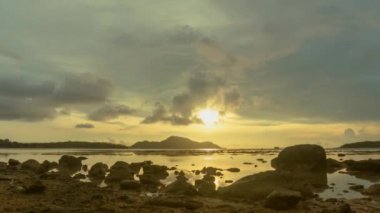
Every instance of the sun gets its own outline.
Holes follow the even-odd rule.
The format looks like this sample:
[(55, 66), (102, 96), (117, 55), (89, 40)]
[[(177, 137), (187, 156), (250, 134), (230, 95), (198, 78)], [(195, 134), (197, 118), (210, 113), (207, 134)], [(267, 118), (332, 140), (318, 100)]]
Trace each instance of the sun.
[(211, 127), (218, 123), (219, 119), (219, 112), (215, 110), (209, 108), (201, 110), (198, 114), (198, 117), (202, 120), (203, 124), (207, 127)]

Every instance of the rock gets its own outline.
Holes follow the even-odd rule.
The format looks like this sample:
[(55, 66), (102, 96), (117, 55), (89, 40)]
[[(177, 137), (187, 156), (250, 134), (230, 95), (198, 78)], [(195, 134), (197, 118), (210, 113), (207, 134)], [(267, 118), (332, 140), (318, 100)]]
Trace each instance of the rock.
[(271, 163), (272, 167), (280, 171), (285, 171), (316, 172), (326, 172), (326, 155), (325, 151), (322, 147), (318, 145), (306, 144), (301, 144), (303, 145), (298, 145), (287, 147), (280, 152), (277, 158), (273, 159)]
[(201, 171), (202, 174), (211, 175), (216, 176), (217, 174), (217, 172), (218, 170), (221, 171), (223, 170), (218, 168), (212, 167), (203, 167), (203, 169)]
[(90, 178), (99, 179), (104, 179), (105, 176), (108, 170), (108, 166), (106, 164), (99, 162), (95, 164), (91, 167), (91, 168), (88, 173), (88, 175)]
[(254, 163), (249, 162), (245, 162), (242, 164), (247, 165), (252, 165)]
[(214, 182), (215, 181), (215, 177), (208, 174), (204, 175), (203, 179), (195, 181), (195, 187), (198, 191), (199, 194), (207, 196), (211, 196), (215, 194), (216, 190), (216, 186)]
[(9, 159), (8, 161), (8, 165), (12, 167), (14, 167), (20, 165), (20, 162), (17, 160), (13, 159)]
[(88, 170), (88, 165), (83, 165), (82, 168), (83, 171), (87, 172)]
[(141, 183), (139, 181), (133, 180), (124, 180), (120, 182), (120, 188), (126, 190), (135, 190), (141, 188)]
[(169, 169), (165, 166), (157, 165), (144, 165), (143, 168), (143, 173), (145, 174), (149, 174), (155, 176), (159, 179), (164, 179), (169, 175), (167, 171)]
[(338, 206), (338, 208), (337, 212), (340, 213), (349, 213), (353, 212), (351, 210), (351, 206), (349, 204), (345, 203), (341, 204)]
[(379, 173), (380, 171), (380, 160), (373, 160), (369, 159), (371, 160), (359, 160), (361, 161), (348, 160), (343, 162), (347, 165), (347, 171), (351, 171), (349, 172), (355, 171), (364, 172)]
[(346, 155), (342, 153), (338, 153), (337, 155), (338, 157), (342, 157), (346, 156)]
[(185, 176), (184, 172), (182, 171), (181, 171), (176, 178), (177, 180), (167, 186), (164, 191), (167, 193), (171, 193), (187, 195), (193, 195), (197, 194), (197, 192), (194, 186), (186, 181), (188, 180)]
[(69, 173), (74, 173), (80, 170), (82, 166), (82, 162), (83, 158), (78, 158), (73, 156), (67, 155), (63, 155), (59, 160), (58, 167), (59, 165), (59, 169), (63, 171), (67, 171)]
[(272, 160), (272, 167), (276, 168), (277, 171), (284, 172), (289, 172), (293, 175), (295, 179), (304, 180), (310, 183), (315, 187), (319, 188), (323, 188), (327, 187), (327, 181), (326, 168), (327, 164), (326, 159), (326, 155), (325, 151), (321, 146), (309, 144), (304, 144), (302, 145), (298, 145), (287, 147), (280, 152), (277, 158)]
[(301, 194), (297, 191), (295, 191), (280, 189), (281, 190), (276, 190), (270, 193), (265, 200), (264, 205), (267, 208), (269, 208), (277, 210), (287, 210), (295, 207), (302, 198)]
[(327, 172), (332, 173), (333, 173), (344, 168), (344, 163), (343, 163), (331, 158), (327, 158), (329, 159), (326, 159)]
[(28, 177), (23, 179), (19, 182), (21, 182), (20, 187), (21, 185), (22, 192), (27, 193), (40, 193), (44, 192), (46, 188), (39, 179), (32, 177)]
[(144, 174), (139, 176), (138, 176), (141, 183), (151, 185), (157, 186), (161, 185), (160, 179), (156, 176), (151, 174)]
[(45, 171), (39, 162), (33, 159), (30, 159), (26, 161), (21, 164), (21, 168), (25, 170), (28, 170), (38, 174), (43, 173)]
[(353, 185), (349, 187), (350, 189), (356, 191), (360, 191), (364, 189), (364, 186), (362, 185)]
[(55, 162), (50, 162), (46, 160), (45, 159), (41, 165), (44, 171), (46, 172), (52, 169), (57, 167), (59, 165)]
[(110, 171), (110, 172), (106, 178), (106, 181), (111, 182), (119, 182), (123, 180), (133, 180), (134, 178), (134, 173), (131, 168), (130, 168), (128, 163), (122, 161), (118, 161), (113, 165), (111, 166)]
[(225, 183), (233, 183), (233, 180), (225, 180)]
[(227, 170), (227, 171), (232, 172), (240, 172), (240, 169), (238, 168), (230, 168), (228, 169)]
[(227, 199), (232, 198), (240, 198), (252, 200), (259, 200), (264, 199), (273, 191), (280, 189), (287, 189), (297, 191), (301, 193), (305, 197), (313, 197), (314, 195), (311, 189), (310, 183), (305, 180), (294, 177), (291, 172), (267, 171), (244, 177), (239, 180), (228, 186), (219, 188), (218, 193), (220, 196)]
[(380, 183), (376, 184), (374, 184), (369, 187), (363, 191), (363, 194), (374, 196), (380, 197)]
[(132, 163), (130, 164), (130, 168), (134, 174), (138, 174), (143, 166), (147, 164), (146, 162), (140, 162), (138, 163)]
[(190, 200), (186, 199), (182, 199), (164, 198), (153, 198), (155, 199), (151, 199), (145, 202), (146, 205), (163, 206), (173, 208), (185, 208), (189, 210), (195, 210), (203, 207), (203, 203), (198, 201)]

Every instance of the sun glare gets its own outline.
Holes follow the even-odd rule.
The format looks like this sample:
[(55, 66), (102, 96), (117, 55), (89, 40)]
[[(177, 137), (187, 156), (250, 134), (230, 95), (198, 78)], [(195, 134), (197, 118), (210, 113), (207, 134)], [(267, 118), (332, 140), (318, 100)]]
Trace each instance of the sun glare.
[(216, 111), (208, 108), (200, 111), (198, 115), (201, 120), (202, 120), (203, 124), (207, 127), (211, 127), (215, 125), (219, 120), (219, 115), (218, 111)]

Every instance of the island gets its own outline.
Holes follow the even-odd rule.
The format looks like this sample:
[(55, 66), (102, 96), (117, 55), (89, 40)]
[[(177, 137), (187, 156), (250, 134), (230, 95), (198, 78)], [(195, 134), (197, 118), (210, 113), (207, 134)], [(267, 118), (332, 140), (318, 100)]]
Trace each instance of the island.
[(128, 148), (127, 146), (120, 144), (116, 144), (104, 142), (95, 142), (73, 141), (57, 142), (35, 143), (23, 143), (12, 141), (8, 139), (0, 139), (0, 148), (74, 148), (78, 149), (82, 148), (91, 149), (124, 149)]
[(158, 142), (152, 141), (143, 141), (137, 142), (131, 146), (130, 145), (130, 149), (221, 149), (223, 148), (211, 142), (205, 141), (207, 142), (197, 142), (187, 138), (176, 136), (171, 136), (166, 139), (162, 141)]
[(362, 142), (358, 142), (345, 144), (340, 147), (341, 148), (380, 148), (380, 141), (364, 141)]

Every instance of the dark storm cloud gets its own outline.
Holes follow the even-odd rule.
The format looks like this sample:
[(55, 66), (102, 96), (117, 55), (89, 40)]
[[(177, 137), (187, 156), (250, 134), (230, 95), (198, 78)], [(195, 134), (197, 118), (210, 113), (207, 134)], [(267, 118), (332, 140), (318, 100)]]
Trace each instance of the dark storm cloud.
[(88, 117), (90, 120), (101, 121), (106, 121), (114, 119), (120, 117), (118, 116), (130, 115), (134, 113), (136, 111), (130, 107), (125, 105), (118, 105), (106, 104), (97, 109), (89, 114), (88, 113)]
[(51, 81), (53, 80), (41, 80), (26, 76), (21, 76), (5, 74), (0, 77), (0, 120), (16, 120), (37, 121), (45, 119), (52, 119), (60, 114), (65, 116), (65, 113), (57, 113), (57, 109), (67, 106), (74, 105), (99, 104), (103, 104), (111, 94), (112, 88), (112, 84), (108, 81), (102, 78), (97, 77), (91, 74), (66, 74), (64, 80)]
[(114, 86), (107, 80), (103, 78), (98, 77), (88, 73), (89, 74), (71, 75), (67, 75), (63, 82), (58, 87), (55, 92), (54, 97), (57, 102), (66, 103), (91, 103), (104, 102), (110, 95)]
[(38, 99), (18, 98), (2, 97), (0, 95), (0, 120), (19, 120), (30, 121), (30, 122), (34, 121), (38, 121), (46, 119), (50, 119), (54, 118), (57, 114), (56, 110), (44, 101), (45, 100)]
[(80, 124), (76, 124), (75, 127), (76, 128), (82, 129), (80, 128), (85, 129), (90, 129), (95, 127), (93, 124), (89, 123), (82, 123)]
[(34, 82), (30, 80), (23, 79), (19, 77), (13, 76), (0, 76), (0, 95), (4, 96), (13, 97), (22, 97), (26, 98), (39, 97), (44, 97), (51, 96), (53, 92), (55, 87), (54, 83), (49, 81), (41, 82)]

